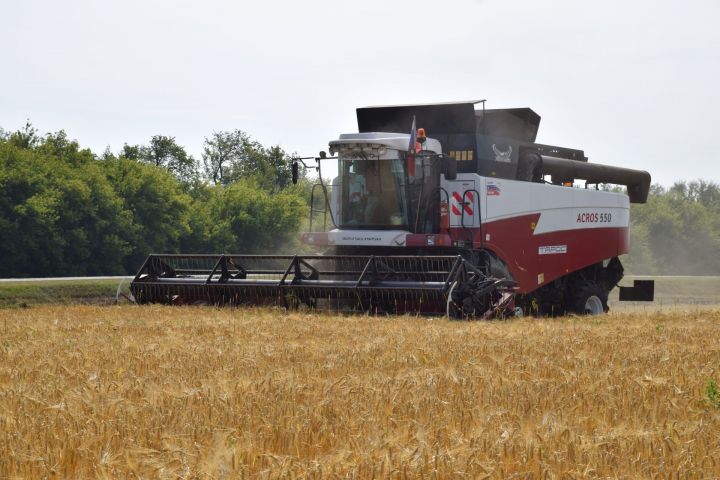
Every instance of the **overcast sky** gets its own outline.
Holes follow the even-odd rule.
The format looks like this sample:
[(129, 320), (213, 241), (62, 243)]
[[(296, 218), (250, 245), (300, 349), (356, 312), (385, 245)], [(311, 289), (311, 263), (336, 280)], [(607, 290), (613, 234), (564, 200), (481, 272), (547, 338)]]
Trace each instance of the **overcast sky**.
[(65, 129), (70, 137), (100, 154), (108, 144), (115, 153), (126, 143), (145, 143), (154, 134), (173, 135), (193, 156), (200, 157), (203, 139), (214, 130), (242, 129), (265, 145), (279, 144), (288, 151), (313, 156), (341, 132), (356, 132), (355, 107), (368, 105), (449, 101), (487, 98), (488, 108), (531, 107), (543, 117), (537, 141), (584, 149), (591, 161), (649, 170), (655, 181), (668, 185), (678, 179), (704, 178), (720, 182), (720, 143), (718, 139), (720, 103), (720, 2), (715, 0), (655, 1), (605, 0), (601, 2), (516, 0), (388, 1), (180, 1), (24, 0), (3, 2), (1, 11), (0, 127), (14, 131), (29, 118), (41, 132)]

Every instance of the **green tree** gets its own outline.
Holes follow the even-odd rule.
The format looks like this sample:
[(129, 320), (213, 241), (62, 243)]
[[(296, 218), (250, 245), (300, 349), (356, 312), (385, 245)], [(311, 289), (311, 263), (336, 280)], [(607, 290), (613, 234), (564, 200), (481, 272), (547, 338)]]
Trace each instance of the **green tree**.
[(119, 152), (118, 157), (126, 158), (126, 159), (139, 161), (141, 159), (142, 151), (143, 146), (137, 145), (130, 145), (125, 143), (121, 151)]
[(182, 239), (191, 233), (188, 215), (191, 201), (190, 196), (184, 192), (181, 184), (166, 169), (139, 163), (122, 157), (110, 159), (103, 163), (106, 175), (122, 202), (122, 209), (129, 214), (132, 221), (128, 234), (131, 240), (132, 250), (122, 259), (125, 271), (134, 273), (147, 255), (153, 252), (179, 253)]
[(189, 192), (191, 199), (188, 209), (188, 218), (189, 232), (181, 238), (180, 251), (186, 253), (217, 253), (218, 251), (215, 246), (210, 241), (210, 233), (213, 229), (213, 224), (215, 220), (211, 217), (211, 209), (210, 207), (211, 199), (221, 191), (222, 187), (201, 182), (197, 182)]
[(301, 220), (306, 215), (306, 204), (303, 198), (295, 193), (283, 191), (274, 194), (264, 189), (251, 180), (243, 179), (225, 187), (216, 186), (209, 189), (207, 202), (203, 208), (205, 216), (208, 220), (203, 226), (206, 230), (209, 251), (218, 252), (236, 252), (247, 253), (287, 251), (294, 242)]
[(247, 148), (250, 143), (248, 135), (238, 129), (231, 131), (217, 131), (212, 133), (210, 137), (206, 137), (204, 142), (202, 155), (205, 177), (214, 184), (226, 184), (229, 178), (231, 171), (246, 161), (247, 153)]
[[(174, 137), (155, 135), (151, 139), (148, 145), (140, 148), (138, 159), (143, 162), (164, 168), (170, 172), (183, 183), (190, 184), (197, 178), (197, 168), (195, 159), (190, 155), (188, 155), (184, 148), (177, 144)], [(123, 151), (132, 155), (132, 151)]]
[[(291, 157), (279, 146), (273, 146), (266, 150), (268, 163), (274, 177), (274, 184), (276, 188), (283, 189), (291, 185), (292, 178)], [(304, 176), (304, 168), (302, 172)]]
[(17, 142), (19, 136), (0, 142), (0, 259), (0, 275), (11, 276), (91, 275), (123, 272), (122, 259), (131, 249), (128, 231), (131, 227), (131, 220), (91, 152), (79, 149), (76, 142), (69, 141), (63, 131), (37, 140)]
[(117, 157), (107, 148), (100, 156), (81, 147), (62, 130), (41, 136), (29, 121), (23, 128), (11, 133), (0, 131), (0, 259), (0, 276), (92, 275), (135, 272), (149, 252), (287, 252), (295, 250), (297, 229), (306, 219), (310, 182), (303, 177), (298, 185), (292, 185), (290, 163), (287, 154), (278, 146), (266, 148), (241, 131), (215, 132), (206, 141), (203, 157), (206, 174), (213, 184), (202, 181), (197, 174), (195, 161), (171, 137), (155, 136), (147, 146), (125, 144)]
[(34, 148), (41, 140), (36, 130), (28, 119), (24, 127), (10, 134), (9, 139), (11, 144), (20, 148)]
[(280, 146), (264, 147), (241, 130), (213, 132), (211, 136), (205, 138), (202, 154), (205, 178), (216, 184), (226, 184), (243, 179), (252, 179), (259, 185), (269, 190), (278, 191), (288, 187), (291, 183), (292, 170), (290, 157)]

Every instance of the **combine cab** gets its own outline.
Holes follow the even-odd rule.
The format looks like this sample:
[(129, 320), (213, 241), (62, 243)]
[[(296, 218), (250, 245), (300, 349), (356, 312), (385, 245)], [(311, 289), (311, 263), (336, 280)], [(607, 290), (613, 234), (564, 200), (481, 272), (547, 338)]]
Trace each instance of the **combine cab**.
[[(607, 311), (608, 292), (622, 279), (623, 269), (618, 257), (628, 252), (629, 202), (645, 203), (651, 181), (648, 172), (588, 163), (583, 151), (535, 143), (540, 117), (529, 109), (485, 110), (483, 101), (451, 104), (374, 107), (357, 109), (359, 134), (344, 134), (330, 143), (330, 153), (314, 158), (320, 183), (313, 188), (310, 231), (301, 235), (304, 242), (325, 251), (319, 256), (240, 255), (150, 255), (134, 279), (130, 288), (138, 303), (243, 305), (253, 304), (396, 313), (446, 314), (455, 317), (499, 317), (524, 313), (558, 315), (566, 312), (599, 314)], [(653, 284), (645, 282), (621, 290), (621, 300), (652, 300)], [(323, 181), (321, 166), (329, 161), (337, 165), (337, 176), (330, 184)], [(598, 190), (605, 183), (625, 186), (627, 193)], [(301, 163), (307, 167), (308, 157), (293, 161), (294, 177)]]

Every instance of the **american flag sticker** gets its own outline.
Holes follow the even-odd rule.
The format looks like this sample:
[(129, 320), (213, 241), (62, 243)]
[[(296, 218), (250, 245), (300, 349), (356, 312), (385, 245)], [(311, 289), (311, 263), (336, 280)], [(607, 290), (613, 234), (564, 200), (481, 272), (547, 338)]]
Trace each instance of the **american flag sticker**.
[(489, 196), (500, 196), (501, 192), (500, 188), (499, 186), (495, 184), (490, 183), (486, 185), (486, 195)]

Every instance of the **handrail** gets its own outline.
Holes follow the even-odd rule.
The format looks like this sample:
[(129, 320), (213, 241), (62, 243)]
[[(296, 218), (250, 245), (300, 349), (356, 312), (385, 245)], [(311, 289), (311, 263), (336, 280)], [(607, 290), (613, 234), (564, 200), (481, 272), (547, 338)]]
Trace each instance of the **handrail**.
[[(425, 213), (423, 219), (423, 224), (427, 219), (429, 208), (428, 208), (431, 201), (434, 198), (436, 190), (440, 193), (444, 193), (449, 210), (450, 207), (449, 194), (445, 188), (439, 186), (433, 189), (431, 194), (427, 198), (425, 205)], [(448, 234), (452, 241), (452, 236), (448, 228)]]
[[(313, 233), (313, 222), (315, 213), (323, 213), (323, 231), (327, 231), (327, 218), (329, 214), (333, 227), (337, 228), (333, 213), (328, 200), (327, 187), (323, 182), (314, 184), (311, 190), (310, 209), (310, 214), (309, 231)], [(322, 209), (319, 208), (315, 208), (315, 200), (314, 202), (315, 190), (318, 187), (322, 188), (324, 200)]]
[(319, 183), (315, 183), (311, 189), (310, 208), (309, 231), (313, 233), (313, 229), (314, 213), (323, 213), (323, 231), (327, 230), (326, 229), (327, 219), (327, 208), (320, 209), (315, 207), (315, 203), (314, 199), (316, 187), (324, 187)]
[(465, 202), (465, 198), (468, 193), (475, 193), (477, 201), (477, 212), (479, 221), (480, 237), (480, 241), (481, 249), (483, 244), (482, 225), (482, 220), (480, 199), (480, 195), (478, 191), (474, 189), (468, 189), (463, 192), (461, 208), (461, 226), (469, 232), (470, 242), (471, 248), (474, 248), (474, 239), (472, 231), (469, 227), (466, 227), (464, 223), (465, 211), (464, 207), (467, 203)]

